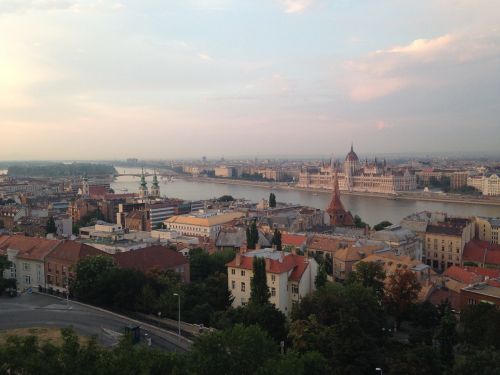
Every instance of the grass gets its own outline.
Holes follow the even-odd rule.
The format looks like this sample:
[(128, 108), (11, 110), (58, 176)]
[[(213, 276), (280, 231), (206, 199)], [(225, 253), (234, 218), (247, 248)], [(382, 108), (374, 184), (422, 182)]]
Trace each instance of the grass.
[[(63, 343), (60, 328), (45, 328), (36, 327), (32, 328), (24, 328), (5, 330), (0, 330), (0, 345), (4, 344), (9, 336), (20, 336), (18, 337), (36, 336), (41, 344), (46, 343), (50, 343), (56, 346), (60, 346)], [(80, 343), (84, 344), (88, 342), (88, 338), (79, 335)]]

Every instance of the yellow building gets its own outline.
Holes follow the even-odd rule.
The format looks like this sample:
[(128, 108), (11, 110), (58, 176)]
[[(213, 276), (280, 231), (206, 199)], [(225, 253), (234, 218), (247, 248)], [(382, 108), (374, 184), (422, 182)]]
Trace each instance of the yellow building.
[(431, 266), (435, 269), (444, 270), (454, 265), (459, 266), (461, 265), (464, 247), (470, 240), (474, 238), (474, 227), (469, 219), (457, 218), (446, 218), (443, 222), (428, 224), (425, 232), (424, 251), (427, 264)]
[(182, 215), (174, 216), (165, 220), (164, 222), (166, 229), (178, 232), (187, 236), (200, 236), (215, 239), (222, 227), (222, 225), (245, 216), (245, 214), (241, 212), (231, 212), (223, 213), (216, 212), (212, 213), (206, 213)]
[(500, 218), (490, 218), (476, 217), (474, 221), (477, 240), (478, 239), (482, 241), (486, 241), (490, 243), (500, 245)]

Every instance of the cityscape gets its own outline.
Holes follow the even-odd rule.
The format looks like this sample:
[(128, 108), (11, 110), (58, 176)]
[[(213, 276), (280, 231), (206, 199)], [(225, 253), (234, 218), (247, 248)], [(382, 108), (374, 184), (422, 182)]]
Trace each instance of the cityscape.
[(45, 1), (0, 1), (0, 43), (6, 53), (0, 64), (0, 305), (0, 374), (365, 374), (500, 375), (500, 126), (499, 119), (500, 6), (488, 1), (424, 1), (418, 4), (296, 0), (252, 2), (217, 0), (175, 2)]

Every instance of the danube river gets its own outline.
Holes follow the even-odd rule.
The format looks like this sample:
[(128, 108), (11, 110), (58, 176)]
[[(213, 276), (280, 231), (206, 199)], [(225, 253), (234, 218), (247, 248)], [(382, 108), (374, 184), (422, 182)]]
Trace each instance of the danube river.
[[(244, 198), (257, 203), (263, 198), (268, 199), (270, 192), (275, 192), (278, 202), (283, 202), (308, 206), (325, 209), (329, 203), (331, 195), (327, 193), (282, 189), (273, 189), (257, 186), (226, 184), (178, 179), (174, 181), (161, 180), (161, 196), (191, 200), (208, 199), (225, 195), (231, 195), (236, 198)], [(446, 212), (453, 215), (466, 216), (472, 215), (489, 216), (500, 216), (500, 207), (469, 204), (404, 200), (392, 200), (385, 198), (348, 195), (343, 195), (342, 200), (346, 208), (358, 215), (368, 224), (373, 225), (383, 220), (388, 220), (397, 224), (402, 218), (412, 213), (424, 210)], [(120, 176), (110, 186), (118, 193), (126, 191), (135, 193), (138, 189), (140, 178), (131, 176)], [(120, 173), (140, 173), (140, 170), (117, 168)], [(151, 187), (151, 178), (148, 178), (148, 186)]]

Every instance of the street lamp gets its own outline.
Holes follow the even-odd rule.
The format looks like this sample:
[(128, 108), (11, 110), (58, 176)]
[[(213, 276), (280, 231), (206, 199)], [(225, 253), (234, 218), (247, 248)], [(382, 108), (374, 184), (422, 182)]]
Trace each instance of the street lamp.
[(178, 300), (178, 341), (180, 345), (181, 329), (181, 325), (180, 327), (181, 319), (180, 301), (180, 297), (179, 293), (175, 293), (172, 295), (177, 296)]

